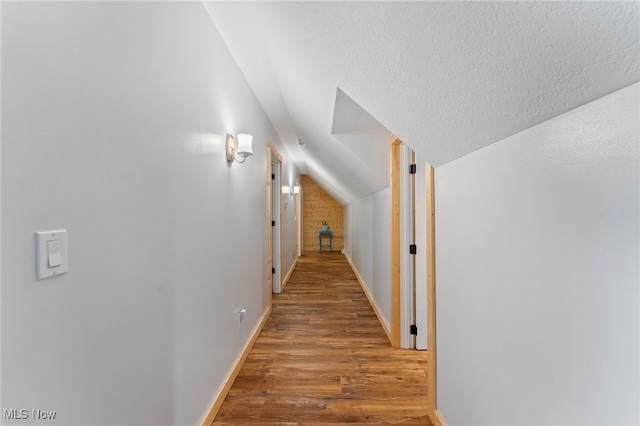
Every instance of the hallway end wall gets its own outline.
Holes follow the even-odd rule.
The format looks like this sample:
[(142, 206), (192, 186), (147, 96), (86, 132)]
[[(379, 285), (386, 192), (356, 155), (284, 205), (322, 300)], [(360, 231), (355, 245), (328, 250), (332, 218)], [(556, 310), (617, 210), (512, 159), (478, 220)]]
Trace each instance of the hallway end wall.
[[(318, 232), (321, 228), (321, 221), (326, 220), (329, 227), (333, 234), (333, 251), (340, 251), (344, 245), (343, 214), (343, 206), (339, 203), (318, 185), (307, 175), (302, 175), (303, 221), (303, 250), (318, 251), (319, 247)], [(323, 244), (328, 243), (323, 240)]]
[(437, 406), (447, 425), (550, 424), (639, 424), (639, 413), (639, 180), (639, 84), (635, 84), (543, 123), (436, 169)]

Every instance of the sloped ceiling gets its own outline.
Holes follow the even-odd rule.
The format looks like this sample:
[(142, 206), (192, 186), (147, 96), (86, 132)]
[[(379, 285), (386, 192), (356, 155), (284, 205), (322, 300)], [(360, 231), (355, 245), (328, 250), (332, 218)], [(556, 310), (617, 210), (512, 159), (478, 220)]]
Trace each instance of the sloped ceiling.
[(639, 4), (635, 2), (208, 2), (204, 4), (299, 169), (308, 174), (343, 205), (388, 186), (388, 138), (392, 132), (436, 167), (640, 80), (639, 65)]

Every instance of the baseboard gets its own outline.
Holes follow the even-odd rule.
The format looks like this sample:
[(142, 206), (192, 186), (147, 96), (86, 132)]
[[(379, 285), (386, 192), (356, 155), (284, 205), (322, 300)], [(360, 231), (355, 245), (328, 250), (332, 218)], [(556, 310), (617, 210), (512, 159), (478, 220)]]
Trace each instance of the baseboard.
[(241, 354), (237, 359), (235, 364), (229, 374), (217, 396), (215, 396), (211, 405), (207, 411), (204, 419), (200, 422), (200, 426), (208, 426), (212, 424), (238, 374), (255, 342), (263, 328), (271, 313), (271, 306), (269, 306), (254, 331), (252, 336), (245, 346)]
[(345, 250), (344, 254), (355, 275), (370, 303), (379, 320), (379, 321), (389, 340), (392, 344), (392, 338), (391, 331), (382, 314), (380, 309), (375, 300), (369, 291), (363, 279), (360, 275), (357, 269), (350, 258), (347, 252)]
[(434, 413), (434, 417), (433, 421), (435, 426), (447, 426), (446, 422), (443, 419), (441, 415), (438, 410), (435, 410)]
[(290, 278), (298, 263), (299, 259), (299, 257), (297, 257), (295, 261), (291, 267), (284, 280), (283, 281), (281, 289), (284, 291), (284, 289)]

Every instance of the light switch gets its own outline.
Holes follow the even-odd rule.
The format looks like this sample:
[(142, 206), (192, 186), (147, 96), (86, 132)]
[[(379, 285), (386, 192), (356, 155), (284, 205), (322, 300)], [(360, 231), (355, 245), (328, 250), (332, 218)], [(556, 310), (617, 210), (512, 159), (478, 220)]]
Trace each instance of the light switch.
[(61, 245), (60, 240), (55, 240), (51, 241), (47, 241), (48, 261), (48, 267), (51, 268), (60, 266), (62, 264), (61, 249)]
[(68, 269), (67, 262), (67, 230), (57, 230), (59, 231), (35, 232), (36, 254), (36, 277), (38, 281), (42, 279), (66, 273)]

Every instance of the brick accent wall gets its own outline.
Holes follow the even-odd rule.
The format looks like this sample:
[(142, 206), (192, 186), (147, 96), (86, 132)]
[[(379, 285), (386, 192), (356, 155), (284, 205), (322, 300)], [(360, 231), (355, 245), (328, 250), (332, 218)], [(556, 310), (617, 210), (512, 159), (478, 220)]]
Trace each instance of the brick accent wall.
[[(318, 232), (322, 227), (321, 221), (326, 220), (330, 230), (333, 232), (333, 250), (338, 251), (342, 249), (344, 244), (343, 235), (343, 206), (340, 204), (321, 188), (307, 175), (302, 175), (303, 213), (303, 249), (306, 251), (312, 250), (317, 252), (319, 248), (318, 237)], [(323, 247), (323, 251), (328, 250)]]

